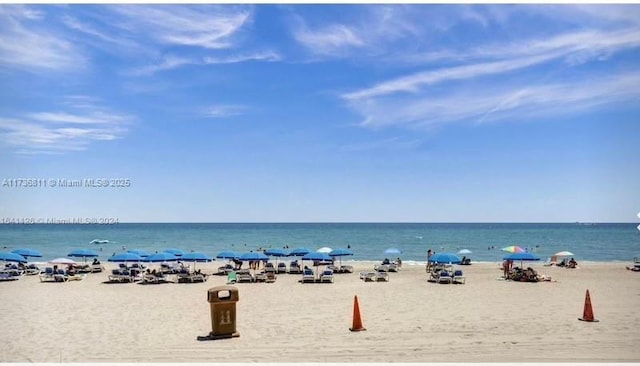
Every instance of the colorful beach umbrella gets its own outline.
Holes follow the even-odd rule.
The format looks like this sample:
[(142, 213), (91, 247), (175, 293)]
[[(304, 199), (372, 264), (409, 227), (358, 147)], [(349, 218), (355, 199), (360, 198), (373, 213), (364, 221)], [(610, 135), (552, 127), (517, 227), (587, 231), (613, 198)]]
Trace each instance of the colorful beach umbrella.
[(503, 251), (511, 253), (521, 253), (526, 252), (526, 250), (518, 246), (512, 245), (514, 246), (508, 246), (501, 249)]
[(26, 263), (27, 259), (23, 256), (19, 254), (15, 253), (7, 252), (1, 252), (0, 255), (0, 261), (11, 262)]
[(39, 251), (31, 249), (25, 248), (18, 248), (20, 249), (13, 250), (12, 253), (15, 253), (20, 255), (26, 258), (31, 257), (42, 257), (42, 255)]

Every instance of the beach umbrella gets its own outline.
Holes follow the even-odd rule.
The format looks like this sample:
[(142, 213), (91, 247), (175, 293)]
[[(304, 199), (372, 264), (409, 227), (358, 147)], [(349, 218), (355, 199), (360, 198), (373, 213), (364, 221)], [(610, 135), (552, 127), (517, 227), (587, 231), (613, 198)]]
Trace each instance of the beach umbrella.
[(133, 249), (135, 250), (129, 250), (126, 252), (132, 253), (144, 258), (144, 257), (148, 257), (150, 254), (147, 252), (143, 250), (139, 250)]
[(503, 259), (506, 260), (517, 260), (521, 261), (521, 268), (523, 268), (523, 266), (522, 262), (525, 261), (537, 261), (541, 259), (533, 253), (526, 252), (522, 252), (524, 253), (513, 253), (504, 257)]
[(526, 250), (518, 246), (508, 246), (503, 248), (500, 250), (505, 251), (511, 253), (521, 253), (526, 252)]
[(42, 257), (42, 255), (39, 251), (31, 249), (25, 248), (18, 248), (20, 249), (13, 250), (12, 253), (18, 254), (26, 258), (31, 257)]
[(96, 252), (91, 250), (85, 249), (76, 249), (78, 250), (74, 250), (68, 254), (66, 254), (70, 257), (82, 257), (85, 263), (87, 257), (97, 257), (100, 255)]
[(142, 258), (142, 261), (147, 262), (161, 262), (176, 261), (180, 258), (170, 253), (166, 252), (159, 252), (154, 254), (153, 254), (146, 257)]
[(265, 255), (276, 257), (276, 267), (278, 263), (278, 257), (285, 257), (289, 255), (289, 254), (282, 249), (274, 248), (270, 248), (264, 251), (264, 253)]
[(461, 249), (461, 250), (456, 253), (459, 254), (470, 254), (473, 252), (467, 249)]
[(0, 255), (0, 261), (11, 262), (26, 263), (27, 259), (23, 256), (19, 254), (15, 253), (7, 252), (1, 252)]
[(303, 256), (311, 252), (312, 251), (307, 248), (296, 248), (289, 252), (289, 256)]
[(70, 266), (77, 265), (77, 263), (73, 260), (68, 258), (60, 257), (62, 258), (57, 258), (49, 261), (48, 263), (52, 264), (61, 265), (72, 265)]
[(218, 253), (216, 257), (216, 258), (221, 259), (237, 259), (240, 255), (241, 254), (233, 251), (223, 251), (219, 253)]
[[(243, 261), (258, 261), (256, 262), (264, 261), (268, 260), (268, 256), (265, 254), (261, 252), (247, 252), (249, 253), (244, 253), (239, 256), (241, 257), (238, 257), (238, 260)], [(254, 276), (255, 274), (255, 270), (258, 266), (257, 265), (255, 269), (254, 267)]]
[(332, 248), (328, 247), (322, 247), (318, 249), (317, 248), (316, 252), (323, 253), (327, 253), (327, 254), (331, 252), (332, 250)]
[(555, 253), (554, 256), (562, 257), (569, 256), (573, 256), (574, 254), (572, 252), (568, 251), (560, 251), (562, 252)]
[(180, 257), (184, 255), (185, 253), (185, 252), (179, 249), (173, 248), (168, 248), (170, 249), (165, 249), (164, 252), (170, 253), (174, 255), (175, 256)]
[(340, 266), (342, 265), (341, 260), (342, 256), (346, 256), (353, 255), (353, 251), (352, 253), (350, 250), (342, 248), (332, 250), (330, 253), (327, 254), (332, 257), (336, 257), (336, 256), (340, 258)]
[[(329, 253), (317, 252), (310, 252), (306, 254), (301, 258), (302, 261), (306, 260), (310, 260), (319, 265), (324, 264), (322, 263), (330, 262), (332, 261), (332, 257), (327, 254)], [(317, 272), (317, 276), (321, 275), (320, 274), (318, 269)]]
[(203, 253), (197, 252), (191, 252), (183, 255), (180, 259), (181, 260), (187, 262), (194, 262), (194, 271), (196, 267), (195, 264), (197, 262), (209, 262), (214, 260), (210, 257)]
[(384, 251), (384, 254), (400, 254), (403, 252), (400, 249), (396, 248), (389, 248)]
[(137, 262), (141, 261), (144, 259), (139, 255), (134, 253), (128, 252), (123, 252), (118, 254), (117, 254), (109, 258), (108, 259), (109, 262), (130, 262), (128, 261)]
[(447, 264), (457, 264), (461, 263), (461, 259), (455, 254), (451, 253), (436, 253), (431, 256), (428, 260), (428, 262), (434, 263)]

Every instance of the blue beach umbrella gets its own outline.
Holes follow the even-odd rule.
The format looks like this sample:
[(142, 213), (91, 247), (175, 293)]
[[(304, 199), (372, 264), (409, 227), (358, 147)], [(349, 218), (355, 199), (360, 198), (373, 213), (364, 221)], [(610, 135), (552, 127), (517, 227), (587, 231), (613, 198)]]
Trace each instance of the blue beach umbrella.
[(141, 257), (148, 257), (150, 254), (147, 252), (143, 250), (139, 250), (133, 249), (135, 250), (128, 250), (127, 252), (135, 254), (140, 256)]
[(265, 255), (276, 257), (276, 267), (278, 263), (278, 257), (285, 257), (289, 255), (287, 252), (282, 249), (275, 248), (271, 248), (264, 251), (264, 253)]
[(42, 257), (42, 255), (39, 251), (31, 249), (25, 248), (18, 248), (20, 249), (13, 250), (12, 253), (18, 254), (26, 258), (31, 257)]
[(184, 251), (176, 248), (167, 248), (169, 249), (165, 249), (164, 252), (170, 253), (174, 255), (175, 256), (180, 257), (184, 255), (185, 253)]
[(513, 253), (504, 257), (503, 259), (506, 260), (517, 260), (521, 261), (521, 268), (523, 268), (523, 266), (522, 262), (525, 261), (536, 261), (540, 260), (540, 258), (534, 254), (529, 252), (523, 252), (521, 253)]
[(238, 260), (243, 261), (261, 261), (268, 260), (268, 256), (266, 254), (259, 252), (248, 252), (250, 253), (245, 253), (241, 254), (238, 258)]
[(221, 259), (237, 259), (240, 255), (241, 254), (233, 251), (223, 251), (219, 253), (218, 253), (216, 257), (216, 258)]
[(129, 252), (123, 252), (115, 255), (109, 258), (108, 259), (109, 262), (138, 262), (143, 260), (143, 258), (137, 254)]
[(451, 253), (436, 253), (431, 256), (428, 260), (428, 262), (434, 263), (445, 264), (457, 264), (461, 263), (461, 259), (455, 254)]
[(190, 262), (194, 262), (194, 270), (195, 268), (195, 263), (198, 262), (209, 262), (215, 260), (203, 253), (197, 252), (191, 252), (183, 255), (180, 259), (183, 261)]
[(342, 266), (342, 264), (341, 260), (342, 256), (348, 256), (353, 255), (353, 251), (352, 253), (350, 250), (342, 248), (337, 248), (339, 249), (335, 249), (328, 253), (330, 257), (336, 257), (336, 256), (340, 258), (340, 266)]
[(166, 252), (160, 252), (148, 256), (143, 258), (142, 261), (147, 262), (161, 262), (176, 261), (180, 258), (170, 253)]
[(319, 252), (311, 252), (306, 254), (300, 259), (305, 260), (309, 260), (323, 262), (330, 262), (332, 261), (332, 257), (327, 253)]
[(26, 263), (27, 259), (23, 256), (19, 254), (15, 253), (5, 252), (1, 252), (0, 255), (0, 261)]
[(303, 256), (311, 252), (311, 250), (307, 248), (296, 248), (289, 252), (289, 256)]
[(76, 249), (78, 250), (74, 250), (68, 254), (67, 255), (67, 256), (72, 257), (82, 257), (86, 263), (86, 257), (97, 257), (100, 255), (96, 252), (88, 249)]

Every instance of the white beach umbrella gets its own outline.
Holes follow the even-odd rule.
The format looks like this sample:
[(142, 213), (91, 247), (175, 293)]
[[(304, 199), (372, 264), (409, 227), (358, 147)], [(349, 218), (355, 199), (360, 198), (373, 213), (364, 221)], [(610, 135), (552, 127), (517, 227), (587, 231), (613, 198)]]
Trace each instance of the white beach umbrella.
[(573, 256), (574, 254), (572, 252), (568, 251), (560, 251), (562, 252), (555, 253), (554, 256), (560, 257), (569, 256)]
[(78, 264), (73, 260), (68, 258), (62, 258), (64, 257), (60, 258), (57, 258), (49, 261), (48, 263), (52, 264), (63, 265), (74, 265)]
[(323, 253), (327, 253), (327, 254), (331, 252), (333, 249), (329, 247), (323, 247), (319, 248), (316, 252)]

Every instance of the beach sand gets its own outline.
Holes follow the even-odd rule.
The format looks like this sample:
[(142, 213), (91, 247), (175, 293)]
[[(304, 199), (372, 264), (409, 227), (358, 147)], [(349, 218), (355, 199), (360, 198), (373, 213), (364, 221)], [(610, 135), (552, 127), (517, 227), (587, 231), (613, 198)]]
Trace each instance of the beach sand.
[[(237, 324), (238, 338), (202, 342), (195, 339), (211, 332), (210, 306), (207, 300), (207, 289), (227, 283), (224, 276), (211, 276), (206, 283), (149, 285), (133, 284), (105, 284), (107, 273), (89, 274), (85, 280), (65, 283), (40, 283), (38, 276), (26, 276), (17, 281), (0, 283), (2, 324), (0, 362), (405, 362), (438, 362), (449, 361), (472, 362), (639, 362), (640, 355), (640, 274), (626, 270), (624, 263), (582, 263), (574, 270), (531, 264), (540, 273), (549, 275), (558, 282), (518, 283), (502, 280), (498, 263), (476, 263), (470, 266), (459, 266), (465, 273), (466, 285), (429, 284), (423, 264), (410, 265), (405, 263), (398, 273), (391, 273), (389, 282), (365, 283), (359, 279), (359, 271), (373, 269), (373, 262), (348, 262), (356, 267), (353, 274), (337, 274), (333, 284), (300, 284), (301, 275), (279, 274), (276, 283), (238, 283)], [(355, 294), (359, 300), (361, 318), (366, 331), (350, 332)], [(597, 323), (577, 321), (582, 316), (587, 288), (590, 294)], [(207, 273), (214, 272), (221, 262), (197, 265)]]

